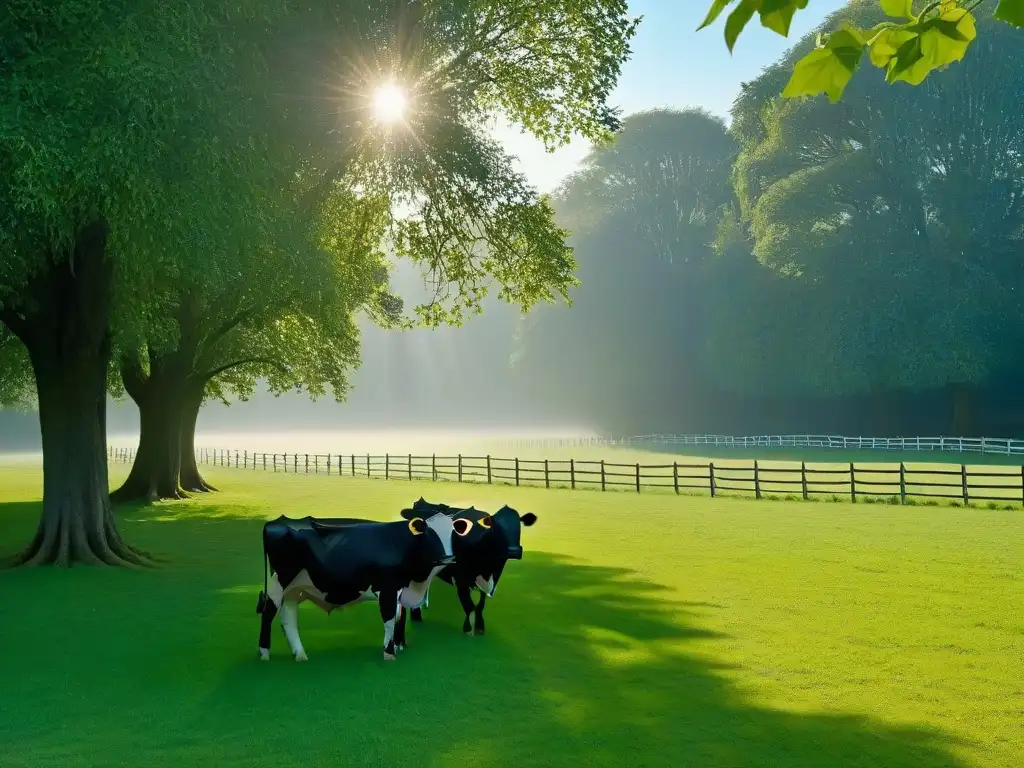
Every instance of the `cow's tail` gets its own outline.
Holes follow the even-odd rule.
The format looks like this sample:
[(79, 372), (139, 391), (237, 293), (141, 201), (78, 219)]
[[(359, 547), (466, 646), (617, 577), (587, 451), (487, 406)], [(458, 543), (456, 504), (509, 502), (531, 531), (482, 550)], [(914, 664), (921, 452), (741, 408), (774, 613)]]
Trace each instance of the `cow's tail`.
[(268, 599), (268, 584), (269, 560), (266, 543), (266, 528), (264, 527), (262, 539), (263, 539), (264, 571), (264, 590), (259, 593), (256, 614), (262, 614), (266, 606)]

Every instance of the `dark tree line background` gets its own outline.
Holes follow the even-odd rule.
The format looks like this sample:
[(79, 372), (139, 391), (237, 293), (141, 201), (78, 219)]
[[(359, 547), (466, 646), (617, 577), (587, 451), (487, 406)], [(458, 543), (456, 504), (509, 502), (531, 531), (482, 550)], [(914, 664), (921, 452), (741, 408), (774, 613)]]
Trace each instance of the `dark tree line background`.
[[(566, 412), (610, 432), (809, 433), (892, 435), (926, 434), (1010, 436), (1024, 434), (1024, 345), (1024, 46), (1009, 26), (986, 20), (971, 57), (918, 87), (886, 86), (881, 72), (862, 67), (840, 101), (779, 99), (794, 62), (814, 43), (810, 36), (741, 90), (729, 125), (699, 110), (651, 112), (629, 116), (615, 145), (596, 150), (556, 195), (556, 211), (572, 237), (583, 285), (573, 293), (574, 307), (541, 307), (524, 320), (515, 369), (537, 398), (555, 399)], [(877, 3), (854, 3), (825, 25), (851, 18), (862, 25), (877, 22)]]

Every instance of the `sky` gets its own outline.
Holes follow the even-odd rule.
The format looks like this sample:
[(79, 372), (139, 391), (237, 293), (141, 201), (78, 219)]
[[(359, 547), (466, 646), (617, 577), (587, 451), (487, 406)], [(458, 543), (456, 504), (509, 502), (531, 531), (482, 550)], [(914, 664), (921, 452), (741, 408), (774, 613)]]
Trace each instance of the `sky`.
[[(728, 112), (742, 82), (754, 79), (763, 67), (773, 62), (790, 47), (791, 43), (815, 27), (830, 13), (846, 4), (838, 0), (812, 0), (807, 8), (796, 15), (789, 38), (784, 38), (760, 26), (755, 17), (741, 35), (731, 55), (724, 41), (724, 14), (712, 27), (696, 32), (712, 0), (632, 0), (629, 12), (643, 18), (632, 44), (633, 54), (626, 64), (610, 101), (622, 107), (624, 115), (652, 108), (700, 106), (728, 120)], [(494, 131), (511, 154), (518, 156), (521, 169), (542, 192), (550, 191), (579, 165), (589, 149), (589, 143), (581, 139), (548, 155), (541, 143), (505, 123)]]

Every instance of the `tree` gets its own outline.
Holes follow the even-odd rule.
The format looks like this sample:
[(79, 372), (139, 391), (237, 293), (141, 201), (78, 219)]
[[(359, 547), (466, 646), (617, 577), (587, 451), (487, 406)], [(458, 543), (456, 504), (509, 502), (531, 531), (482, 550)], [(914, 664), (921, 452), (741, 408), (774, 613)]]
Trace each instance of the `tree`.
[[(970, 433), (968, 390), (1008, 358), (1021, 343), (1019, 251), (1024, 229), (1024, 185), (1021, 181), (1024, 131), (1010, 109), (1024, 94), (1024, 54), (1013, 32), (994, 24), (973, 57), (955, 72), (906, 94), (885, 89), (875, 71), (858, 72), (840, 105), (772, 98), (791, 57), (767, 71), (738, 98), (734, 126), (744, 146), (735, 169), (736, 188), (757, 260), (772, 273), (748, 278), (755, 281), (722, 308), (721, 322), (711, 340), (723, 383), (750, 391), (809, 392), (847, 394), (950, 385), (958, 401), (955, 430)], [(869, 8), (851, 8), (851, 23), (869, 22)]]
[[(791, 77), (782, 95), (789, 97), (826, 93), (832, 102), (838, 102), (864, 57), (884, 71), (887, 83), (904, 82), (919, 86), (931, 72), (962, 60), (975, 37), (977, 20), (974, 11), (985, 5), (992, 7), (986, 0), (937, 0), (923, 4), (911, 0), (878, 0), (876, 7), (888, 17), (869, 27), (845, 24), (830, 33), (819, 35), (815, 46), (794, 63)], [(726, 9), (735, 4), (725, 23), (725, 39), (730, 52), (746, 26), (757, 13), (762, 25), (786, 37), (795, 14), (808, 6), (810, 0), (714, 0), (700, 30), (714, 23)], [(1017, 28), (1024, 26), (1024, 0), (996, 0), (993, 18)], [(841, 21), (842, 11), (822, 26), (835, 28)], [(874, 0), (850, 3), (856, 6), (875, 5)]]
[(109, 504), (106, 458), (105, 405), (112, 348), (123, 335), (129, 338), (151, 308), (144, 300), (155, 279), (172, 262), (184, 273), (198, 266), (180, 257), (192, 252), (196, 235), (223, 237), (230, 228), (231, 202), (211, 177), (197, 185), (198, 170), (211, 165), (224, 172), (230, 165), (247, 177), (260, 171), (250, 162), (260, 149), (251, 118), (251, 88), (259, 79), (258, 45), (263, 29), (281, 15), (283, 3), (210, 6), (197, 0), (164, 5), (68, 0), (48, 4), (11, 0), (0, 25), (0, 195), (0, 240), (5, 268), (0, 282), (0, 322), (25, 345), (36, 385), (43, 450), (43, 510), (36, 536), (17, 562), (143, 564), (150, 560), (120, 539)]
[[(308, 224), (322, 230), (317, 253), (331, 251), (332, 268), (318, 271), (307, 249), (298, 258), (286, 249), (253, 272), (229, 253), (212, 255), (228, 262), (200, 285), (182, 284), (168, 300), (177, 332), (164, 344), (146, 344), (145, 356), (131, 350), (122, 369), (126, 389), (141, 407), (142, 435), (135, 465), (118, 497), (178, 498), (184, 489), (208, 489), (195, 466), (192, 447), (197, 411), (204, 396), (249, 395), (257, 377), (266, 377), (274, 391), (303, 388), (318, 397), (329, 384), (339, 400), (345, 392), (345, 372), (358, 361), (353, 313), (364, 307), (385, 324), (395, 323), (398, 303), (381, 289), (385, 273), (377, 246), (384, 225), (394, 254), (420, 264), (436, 289), (432, 299), (415, 308), (422, 324), (459, 323), (467, 310), (474, 311), (495, 282), (503, 299), (524, 309), (566, 291), (575, 265), (546, 199), (537, 195), (484, 130), (487, 116), (503, 109), (554, 147), (576, 132), (600, 141), (616, 123), (605, 101), (636, 25), (624, 19), (625, 5), (619, 2), (466, 4), (399, 2), (350, 11), (327, 4), (309, 6), (268, 48), (270, 91), (282, 95), (275, 131), (302, 145), (301, 173), (309, 182), (299, 205), (311, 205), (327, 189), (348, 196), (327, 216)], [(367, 113), (368, 94), (387, 79), (396, 79), (409, 89), (413, 110), (402, 127), (377, 126)], [(366, 200), (384, 201), (369, 222), (358, 214)], [(412, 213), (394, 215), (399, 206)], [(334, 81), (321, 81), (326, 70)]]
[(25, 347), (14, 335), (8, 332), (0, 325), (0, 408), (9, 407), (26, 410), (32, 407), (34, 403), (32, 372)]
[[(165, 286), (177, 334), (162, 343), (156, 335), (142, 349), (123, 352), (119, 367), (125, 390), (140, 410), (140, 441), (131, 472), (122, 487), (113, 494), (115, 500), (181, 498), (185, 491), (212, 491), (197, 469), (194, 452), (195, 426), (202, 401), (208, 396), (223, 397), (225, 386), (247, 395), (256, 376), (266, 378), (275, 392), (302, 387), (319, 396), (328, 385), (339, 399), (347, 389), (347, 371), (358, 363), (358, 339), (352, 315), (365, 308), (383, 323), (393, 322), (400, 306), (386, 291), (386, 269), (379, 245), (384, 217), (383, 201), (358, 200), (348, 193), (337, 189), (320, 208), (309, 212), (309, 241), (279, 244), (267, 239), (212, 259), (216, 267), (186, 284)], [(286, 211), (292, 220), (302, 219), (303, 211), (294, 208)]]
[(566, 392), (562, 405), (575, 418), (617, 429), (655, 420), (668, 409), (678, 416), (701, 383), (701, 373), (692, 366), (691, 352), (701, 346), (703, 317), (710, 298), (704, 295), (704, 281), (721, 207), (730, 200), (729, 174), (736, 149), (722, 121), (700, 110), (656, 110), (628, 116), (615, 143), (592, 151), (580, 171), (565, 182), (555, 199), (561, 222), (573, 232), (572, 245), (580, 255), (582, 285), (574, 294), (571, 313), (560, 307), (542, 308), (524, 324), (517, 366), (523, 381), (535, 385), (538, 396), (550, 399)]

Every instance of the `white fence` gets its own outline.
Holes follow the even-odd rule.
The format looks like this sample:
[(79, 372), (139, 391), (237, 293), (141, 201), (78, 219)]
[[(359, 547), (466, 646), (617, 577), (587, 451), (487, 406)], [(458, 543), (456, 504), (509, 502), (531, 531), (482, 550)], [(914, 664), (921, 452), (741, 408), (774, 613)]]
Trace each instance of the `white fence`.
[(653, 445), (698, 446), (721, 448), (797, 448), (854, 449), (889, 451), (958, 452), (1015, 455), (1024, 455), (1024, 439), (997, 438), (925, 437), (856, 437), (821, 435), (787, 435), (753, 436), (697, 435), (650, 434), (615, 438), (601, 437), (517, 439), (505, 443), (511, 447), (598, 446), (634, 446)]

